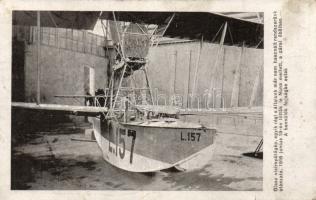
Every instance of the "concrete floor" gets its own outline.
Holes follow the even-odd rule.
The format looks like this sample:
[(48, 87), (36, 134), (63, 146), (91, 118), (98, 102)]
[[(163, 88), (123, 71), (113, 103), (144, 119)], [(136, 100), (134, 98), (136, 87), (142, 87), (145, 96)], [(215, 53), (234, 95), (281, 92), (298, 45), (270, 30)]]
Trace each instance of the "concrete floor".
[(202, 190), (213, 191), (242, 190), (253, 191), (262, 190), (263, 177), (262, 172), (263, 163), (261, 159), (254, 158), (243, 156), (242, 153), (253, 151), (261, 139), (262, 133), (251, 133), (252, 129), (240, 131), (233, 131), (227, 125), (220, 131), (216, 140), (216, 149), (212, 160), (203, 168), (198, 170), (186, 172), (162, 171), (154, 173), (133, 173), (121, 170), (109, 164), (103, 160), (99, 148), (95, 142), (80, 142), (71, 140), (71, 138), (84, 138), (84, 131), (85, 125), (77, 125), (70, 123), (64, 123), (44, 131), (40, 131), (30, 132), (23, 135), (24, 139), (22, 143), (14, 143), (12, 147), (12, 156), (11, 189), (51, 190), (151, 190)]

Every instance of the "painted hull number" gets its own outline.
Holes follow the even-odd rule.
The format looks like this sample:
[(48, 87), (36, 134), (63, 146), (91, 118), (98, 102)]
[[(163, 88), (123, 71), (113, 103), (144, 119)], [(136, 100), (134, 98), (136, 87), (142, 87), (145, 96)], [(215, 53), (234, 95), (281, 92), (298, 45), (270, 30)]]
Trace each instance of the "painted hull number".
[[(111, 142), (113, 142), (115, 146), (113, 148), (109, 139), (109, 152), (113, 153), (116, 156), (122, 158), (120, 159), (124, 159), (125, 155), (126, 144), (126, 140), (129, 138), (131, 138), (131, 146), (129, 147), (130, 149), (130, 156), (129, 161), (131, 165), (133, 161), (133, 156), (134, 148), (136, 137), (136, 131), (127, 129), (117, 128), (115, 134), (115, 140)], [(127, 138), (126, 135), (126, 131), (127, 133)]]
[(200, 140), (201, 133), (193, 132), (189, 132), (185, 133), (181, 132), (181, 141), (194, 141), (199, 142)]

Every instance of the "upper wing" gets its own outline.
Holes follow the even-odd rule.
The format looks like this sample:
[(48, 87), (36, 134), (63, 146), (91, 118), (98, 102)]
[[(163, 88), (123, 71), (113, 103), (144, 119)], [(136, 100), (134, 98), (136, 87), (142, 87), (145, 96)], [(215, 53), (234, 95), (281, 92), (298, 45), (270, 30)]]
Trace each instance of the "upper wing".
[(143, 24), (148, 24), (165, 25), (174, 14), (173, 19), (164, 34), (166, 37), (190, 39), (201, 39), (203, 35), (203, 39), (212, 43), (214, 38), (225, 22), (228, 24), (228, 30), (227, 34), (230, 34), (231, 39), (226, 39), (224, 43), (226, 45), (240, 45), (244, 44), (247, 46), (258, 46), (258, 48), (263, 48), (263, 24), (225, 16), (217, 13), (201, 12), (138, 12), (121, 11), (117, 12), (107, 12), (102, 12), (100, 18), (103, 19), (114, 20), (114, 16), (117, 21), (122, 21)]
[[(247, 46), (258, 46), (259, 48), (263, 48), (263, 24), (229, 17), (217, 13), (201, 12), (140, 12), (120, 11), (115, 13), (116, 20), (121, 21), (132, 22), (142, 24), (149, 24), (166, 25), (166, 24), (174, 14), (174, 17), (163, 36), (175, 38), (198, 39), (202, 38), (207, 41), (213, 42), (214, 37), (223, 24), (227, 21), (229, 32), (231, 38), (225, 40), (224, 44), (229, 45), (239, 45), (244, 44)], [(114, 20), (113, 12), (107, 11), (102, 12), (98, 11), (40, 11), (41, 15), (41, 26), (78, 29), (93, 29), (98, 18), (105, 19)], [(13, 25), (18, 25), (35, 26), (37, 21), (37, 11), (13, 11)]]

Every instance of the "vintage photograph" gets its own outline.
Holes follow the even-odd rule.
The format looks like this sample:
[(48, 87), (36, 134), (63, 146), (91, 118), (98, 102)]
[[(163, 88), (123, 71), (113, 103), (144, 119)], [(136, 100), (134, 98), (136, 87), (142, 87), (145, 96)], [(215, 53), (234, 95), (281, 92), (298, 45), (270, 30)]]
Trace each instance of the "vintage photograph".
[(263, 124), (264, 12), (218, 12), (88, 11), (20, 10), (12, 12), (12, 32), (11, 173), (11, 190), (135, 190), (158, 191), (263, 191)]

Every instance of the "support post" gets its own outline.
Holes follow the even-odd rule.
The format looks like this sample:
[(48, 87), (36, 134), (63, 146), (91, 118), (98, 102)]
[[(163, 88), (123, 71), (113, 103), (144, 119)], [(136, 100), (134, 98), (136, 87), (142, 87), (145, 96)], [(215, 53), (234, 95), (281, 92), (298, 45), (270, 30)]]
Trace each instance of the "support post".
[(126, 59), (125, 56), (123, 45), (123, 37), (121, 41), (120, 32), (118, 26), (117, 22), (118, 23), (116, 19), (115, 12), (113, 11), (112, 13), (114, 20), (117, 34), (121, 49), (122, 57), (122, 59), (126, 60), (124, 59)]
[(128, 122), (128, 109), (129, 111), (128, 105), (129, 103), (127, 99), (125, 99), (124, 102), (124, 121), (125, 123)]
[(169, 99), (170, 97), (172, 101), (170, 102), (173, 106), (174, 105), (176, 97), (176, 84), (177, 80), (176, 82), (177, 70), (177, 51), (175, 51), (174, 56), (174, 70), (173, 85), (173, 95), (170, 91), (170, 95)]
[(192, 50), (190, 50), (189, 60), (189, 64), (188, 77), (187, 93), (187, 110), (189, 107), (189, 103), (190, 89), (190, 85), (191, 79), (190, 81), (191, 69), (191, 62), (192, 54)]
[(173, 91), (175, 95), (176, 92), (176, 81), (177, 67), (177, 51), (175, 51), (174, 58), (174, 78)]
[(201, 53), (203, 45), (203, 35), (202, 35), (200, 43), (200, 45), (197, 58), (195, 69), (194, 78), (193, 86), (192, 90), (192, 94), (193, 96), (195, 95), (196, 85), (197, 78), (199, 66)]
[(244, 49), (244, 44), (241, 50), (235, 71), (233, 86), (231, 97), (231, 107), (238, 107), (239, 102), (239, 95), (241, 72), (241, 66), (242, 60)]
[(40, 11), (37, 11), (37, 85), (36, 102), (38, 104), (40, 104), (40, 80), (41, 74), (40, 57), (40, 51), (41, 35), (40, 31), (41, 27), (40, 22)]
[(112, 70), (111, 75), (110, 86), (109, 84), (110, 88), (109, 86), (110, 92), (110, 108), (114, 108), (113, 103), (113, 97), (114, 83), (114, 70)]
[[(167, 24), (164, 30), (163, 29), (163, 33), (161, 35), (162, 38), (169, 27), (175, 16), (175, 14), (174, 12)], [(156, 46), (157, 47), (160, 41), (161, 40), (157, 41)]]
[(152, 92), (150, 83), (148, 77), (147, 69), (145, 65), (144, 70), (146, 81), (147, 88), (149, 89), (149, 93), (151, 98), (152, 105), (154, 105), (154, 101)]
[(124, 64), (124, 66), (120, 80), (118, 88), (116, 94), (114, 98), (114, 103), (113, 103), (111, 108), (112, 108), (111, 112), (113, 112), (115, 107), (116, 102), (120, 91), (124, 76), (125, 72), (126, 72), (127, 64)]
[(256, 99), (256, 97), (258, 93), (260, 80), (261, 74), (261, 67), (259, 67), (253, 87), (251, 96), (250, 98), (249, 107), (252, 107), (253, 106)]
[(222, 67), (221, 82), (221, 107), (224, 108), (224, 95), (223, 97), (224, 89), (224, 85), (225, 69), (225, 48), (223, 51), (223, 63)]
[[(224, 82), (225, 64), (223, 60), (222, 74), (221, 87), (221, 106), (222, 108), (224, 104), (223, 100), (224, 86)], [(227, 21), (224, 26), (223, 33), (221, 37), (221, 39), (220, 43), (221, 47), (220, 46), (221, 50), (220, 51), (222, 52), (223, 47), (226, 34), (227, 26)], [(225, 57), (225, 54), (224, 55)]]
[[(216, 59), (214, 65), (214, 69), (216, 73), (217, 71), (217, 67), (219, 58), (222, 52), (223, 47), (226, 34), (227, 28), (227, 23), (226, 21), (222, 32), (222, 33), (219, 46), (219, 50), (218, 50)], [(216, 102), (222, 102), (222, 95), (223, 91), (221, 91), (221, 95), (219, 101), (217, 101), (216, 97), (215, 100), (216, 98)], [(212, 83), (212, 87), (215, 89), (217, 84), (213, 84)], [(211, 81), (214, 83), (215, 83), (214, 77), (213, 76), (213, 80), (211, 76)], [(214, 102), (213, 103), (214, 105)]]

